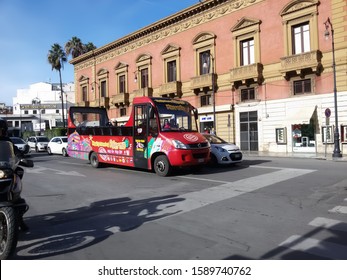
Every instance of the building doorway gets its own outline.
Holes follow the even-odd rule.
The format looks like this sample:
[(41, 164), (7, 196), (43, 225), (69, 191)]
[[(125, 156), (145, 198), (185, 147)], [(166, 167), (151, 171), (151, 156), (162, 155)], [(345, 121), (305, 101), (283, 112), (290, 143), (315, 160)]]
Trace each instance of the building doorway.
[(258, 122), (257, 111), (253, 111), (249, 112), (244, 112), (240, 113), (240, 147), (242, 151), (258, 151)]

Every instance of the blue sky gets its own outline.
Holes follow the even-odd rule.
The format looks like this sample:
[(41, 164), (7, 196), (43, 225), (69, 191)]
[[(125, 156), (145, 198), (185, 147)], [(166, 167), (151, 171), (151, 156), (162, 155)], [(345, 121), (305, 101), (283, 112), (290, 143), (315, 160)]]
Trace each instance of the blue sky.
[[(0, 0), (0, 103), (4, 102), (8, 105), (12, 105), (12, 98), (16, 95), (17, 89), (28, 88), (30, 84), (41, 82), (59, 82), (58, 72), (51, 70), (51, 66), (47, 61), (47, 54), (53, 44), (57, 43), (64, 47), (65, 43), (74, 36), (78, 37), (85, 43), (91, 42), (98, 47), (103, 46), (128, 34), (159, 20), (198, 3), (198, 0), (97, 0)], [(71, 64), (66, 63), (62, 72), (63, 82), (73, 82), (73, 68)]]

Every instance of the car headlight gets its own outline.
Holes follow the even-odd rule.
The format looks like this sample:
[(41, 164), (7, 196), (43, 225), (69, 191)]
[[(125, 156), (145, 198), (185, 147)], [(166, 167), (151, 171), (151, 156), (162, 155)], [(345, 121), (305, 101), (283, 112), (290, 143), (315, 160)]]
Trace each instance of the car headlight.
[(225, 148), (219, 147), (217, 145), (216, 149), (217, 151), (223, 153), (223, 152), (227, 152), (227, 150), (223, 149)]
[(175, 148), (178, 149), (187, 149), (187, 146), (180, 141), (178, 140), (172, 140), (172, 142)]

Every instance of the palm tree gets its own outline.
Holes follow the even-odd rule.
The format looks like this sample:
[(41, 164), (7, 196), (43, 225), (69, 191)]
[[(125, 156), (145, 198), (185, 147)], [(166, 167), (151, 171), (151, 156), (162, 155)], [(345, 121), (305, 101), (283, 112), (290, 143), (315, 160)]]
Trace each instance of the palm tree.
[(89, 42), (83, 46), (85, 46), (85, 52), (88, 52), (93, 50), (97, 48), (92, 42)]
[(73, 59), (85, 53), (85, 46), (82, 42), (78, 37), (72, 37), (65, 45), (65, 51), (67, 56), (69, 56), (71, 54)]
[(63, 64), (67, 61), (67, 57), (66, 54), (61, 46), (57, 43), (56, 43), (52, 45), (51, 50), (49, 50), (48, 57), (48, 61), (51, 65), (52, 67), (52, 71), (55, 70), (59, 72), (60, 84), (61, 93), (62, 111), (63, 126), (65, 130), (64, 104), (63, 97), (63, 89), (62, 84), (61, 69), (63, 68)]

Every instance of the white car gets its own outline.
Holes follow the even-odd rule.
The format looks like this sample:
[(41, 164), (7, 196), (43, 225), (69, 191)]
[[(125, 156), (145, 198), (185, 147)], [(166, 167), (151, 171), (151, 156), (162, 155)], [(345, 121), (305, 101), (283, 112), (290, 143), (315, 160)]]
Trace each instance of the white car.
[(31, 149), (35, 149), (36, 152), (42, 151), (46, 151), (49, 140), (46, 136), (30, 136), (27, 142), (29, 145)]
[(237, 145), (230, 143), (229, 143), (221, 138), (216, 136), (212, 134), (204, 134), (206, 133), (202, 134), (209, 142), (211, 147), (211, 163), (214, 164), (233, 164), (238, 163), (242, 161), (243, 155), (240, 149)]
[(55, 136), (57, 137), (53, 137), (48, 144), (47, 150), (48, 154), (59, 154), (64, 156), (68, 156), (67, 151), (68, 140), (67, 136)]
[(21, 155), (26, 156), (30, 155), (31, 151), (30, 147), (22, 138), (16, 137), (10, 137), (11, 140), (13, 144), (17, 147), (21, 154)]

